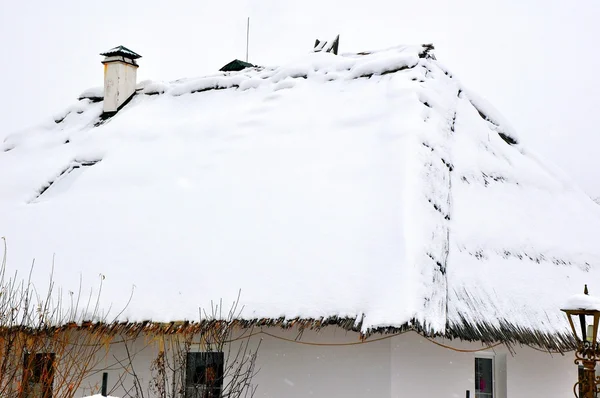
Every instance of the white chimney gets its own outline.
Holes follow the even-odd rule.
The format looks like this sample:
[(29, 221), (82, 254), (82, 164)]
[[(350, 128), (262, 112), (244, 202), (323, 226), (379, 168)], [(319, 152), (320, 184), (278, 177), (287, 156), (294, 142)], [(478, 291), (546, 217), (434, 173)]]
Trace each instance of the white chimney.
[(140, 55), (123, 46), (118, 46), (100, 54), (106, 57), (102, 62), (104, 65), (104, 92), (103, 111), (106, 113), (116, 113), (131, 97), (135, 93), (136, 85), (136, 75), (138, 66), (135, 60), (142, 57)]

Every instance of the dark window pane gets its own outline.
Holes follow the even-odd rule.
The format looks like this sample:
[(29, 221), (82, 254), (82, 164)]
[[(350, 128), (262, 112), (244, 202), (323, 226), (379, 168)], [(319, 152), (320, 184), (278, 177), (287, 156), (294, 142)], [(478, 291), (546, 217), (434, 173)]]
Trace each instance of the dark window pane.
[(27, 398), (52, 398), (52, 388), (54, 372), (55, 353), (39, 353), (31, 354), (27, 353), (24, 357), (24, 369), (23, 376), (24, 396)]
[(475, 358), (475, 398), (493, 398), (493, 360), (490, 358)]
[(223, 384), (224, 366), (224, 354), (221, 352), (200, 352), (196, 353), (187, 353), (186, 376), (186, 398), (216, 398), (220, 397)]

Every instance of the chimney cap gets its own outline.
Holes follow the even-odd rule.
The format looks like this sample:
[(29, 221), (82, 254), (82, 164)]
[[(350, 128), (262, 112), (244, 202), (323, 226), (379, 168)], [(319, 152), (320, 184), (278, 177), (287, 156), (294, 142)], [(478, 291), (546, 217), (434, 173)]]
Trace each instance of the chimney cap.
[(142, 57), (142, 56), (129, 49), (124, 46), (120, 45), (100, 54), (100, 55), (107, 56), (124, 56), (131, 59), (137, 59)]

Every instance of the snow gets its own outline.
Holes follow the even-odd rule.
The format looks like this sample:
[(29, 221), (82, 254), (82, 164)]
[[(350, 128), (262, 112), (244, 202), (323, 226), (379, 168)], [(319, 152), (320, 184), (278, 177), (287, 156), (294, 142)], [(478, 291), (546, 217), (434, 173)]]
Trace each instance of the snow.
[(80, 162), (74, 162), (70, 165), (53, 181), (50, 181), (48, 185), (42, 189), (38, 196), (32, 201), (36, 201), (49, 199), (61, 194), (67, 192), (70, 188), (85, 170), (85, 168), (96, 163), (82, 165)]
[(158, 94), (163, 94), (168, 88), (168, 84), (164, 82), (148, 82), (148, 83), (144, 85), (141, 89), (143, 94), (149, 94), (147, 95)]
[(100, 87), (95, 87), (89, 88), (83, 91), (78, 97), (78, 99), (94, 99), (98, 98), (102, 99), (104, 96), (104, 90), (103, 86), (98, 86)]
[(562, 308), (564, 309), (581, 310), (589, 310), (600, 311), (600, 298), (594, 296), (582, 294), (577, 294), (568, 298)]
[[(497, 132), (515, 133), (499, 114), (459, 84), (436, 60), (419, 58), (422, 46), (401, 46), (360, 56), (311, 53), (280, 67), (268, 67), (169, 82), (146, 82), (131, 102), (112, 118), (97, 126), (103, 105), (84, 99), (69, 109), (63, 119), (7, 138), (0, 149), (3, 185), (0, 194), (0, 236), (7, 236), (9, 268), (25, 276), (34, 257), (36, 261), (35, 281), (42, 287), (54, 262), (54, 277), (64, 292), (78, 290), (81, 275), (85, 289), (96, 288), (103, 277), (101, 306), (115, 314), (134, 296), (118, 320), (141, 321), (198, 320), (198, 309), (220, 299), (231, 304), (240, 289), (245, 318), (349, 316), (364, 320), (362, 327), (399, 326), (414, 319), (436, 332), (443, 332), (447, 324), (507, 322), (545, 332), (568, 331), (560, 291), (576, 291), (600, 278), (600, 250), (596, 237), (600, 227), (600, 207), (525, 147), (507, 144)], [(41, 188), (56, 180), (71, 164), (102, 160), (77, 172), (35, 201)]]
[(118, 398), (116, 397), (109, 396), (105, 397), (99, 394), (95, 394), (97, 395), (87, 396), (89, 397), (83, 397), (86, 398)]
[(466, 93), (472, 105), (480, 112), (482, 112), (491, 123), (497, 127), (494, 130), (504, 132), (517, 141), (519, 141), (519, 137), (515, 130), (505, 118), (487, 100), (470, 90), (465, 90)]

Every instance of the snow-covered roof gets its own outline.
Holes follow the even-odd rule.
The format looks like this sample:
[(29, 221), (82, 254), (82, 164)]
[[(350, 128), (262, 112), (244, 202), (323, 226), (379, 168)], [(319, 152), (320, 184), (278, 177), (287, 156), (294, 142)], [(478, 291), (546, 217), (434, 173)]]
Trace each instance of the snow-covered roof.
[(85, 286), (94, 285), (103, 274), (103, 306), (117, 308), (125, 303), (135, 285), (133, 298), (120, 320), (161, 322), (198, 319), (198, 307), (222, 298), (226, 303), (234, 300), (240, 288), (245, 318), (352, 318), (363, 331), (412, 325), (428, 333), (476, 339), (500, 339), (558, 346), (569, 340), (567, 320), (560, 311), (565, 298), (583, 286), (600, 280), (600, 208), (565, 177), (524, 146), (509, 125), (491, 106), (468, 90), (431, 55), (431, 46), (403, 46), (380, 51), (349, 54), (311, 53), (279, 68), (260, 68), (172, 82), (145, 82), (128, 105), (108, 120), (101, 120), (102, 104), (85, 97), (49, 124), (6, 138), (1, 151), (0, 232), (9, 242), (8, 264), (25, 275), (34, 257), (37, 277), (47, 280), (54, 253), (54, 280), (65, 290), (77, 290), (81, 274)]

